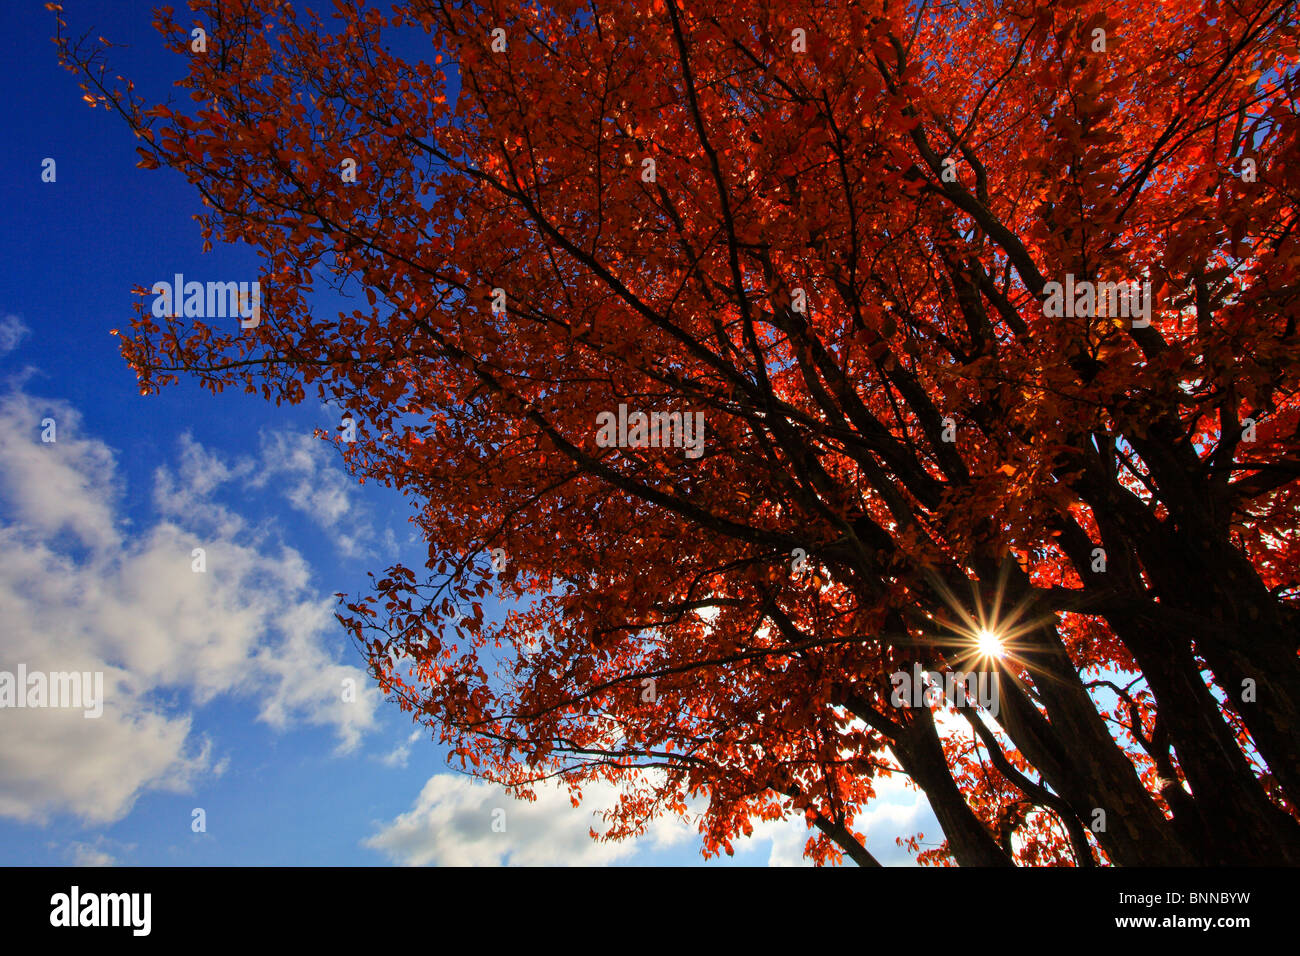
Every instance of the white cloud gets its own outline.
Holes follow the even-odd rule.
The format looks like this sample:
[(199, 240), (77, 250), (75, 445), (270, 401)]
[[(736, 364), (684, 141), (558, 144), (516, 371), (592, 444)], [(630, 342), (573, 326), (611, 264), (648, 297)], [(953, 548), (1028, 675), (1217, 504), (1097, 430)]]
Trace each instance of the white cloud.
[(29, 333), (30, 329), (16, 315), (6, 315), (0, 322), (0, 357), (14, 350)]
[[(905, 775), (895, 774), (888, 778), (878, 777), (874, 784), (876, 795), (855, 819), (853, 829), (864, 835), (866, 849), (884, 866), (915, 866), (914, 858), (894, 841), (922, 830), (929, 836), (939, 833), (939, 827), (923, 794), (907, 784)], [(761, 854), (767, 848), (767, 865), (775, 867), (811, 866), (812, 862), (803, 856), (803, 850), (809, 837), (820, 835), (820, 831), (809, 828), (801, 816), (797, 815), (781, 820), (755, 822), (752, 837), (732, 841), (737, 854)], [(846, 856), (845, 865), (853, 865)]]
[[(437, 774), (428, 779), (411, 810), (386, 824), (362, 845), (381, 851), (397, 864), (419, 866), (503, 866), (606, 865), (629, 857), (643, 847), (660, 848), (681, 842), (695, 833), (689, 825), (675, 817), (655, 820), (645, 835), (636, 841), (598, 842), (589, 836), (589, 828), (603, 829), (596, 812), (614, 805), (617, 796), (613, 785), (601, 783), (584, 785), (582, 807), (574, 808), (563, 786), (538, 785), (536, 802), (516, 800), (500, 786), (454, 774)], [(504, 810), (505, 832), (493, 831), (494, 810)]]
[(763, 843), (770, 844), (767, 862), (768, 867), (808, 867), (814, 865), (802, 853), (807, 840), (813, 834), (802, 817), (797, 815), (780, 820), (755, 822), (752, 836), (746, 840), (732, 842), (738, 854), (747, 850), (761, 853)]
[(334, 535), (335, 546), (344, 557), (361, 557), (372, 553), (368, 546), (374, 537), (373, 529), (362, 519), (352, 501), (353, 483), (337, 460), (337, 455), (329, 444), (309, 434), (278, 431), (263, 434), (261, 440), (261, 467), (250, 483), (252, 488), (276, 487), (292, 507), (309, 516), (324, 530)]
[(855, 829), (864, 834), (867, 848), (882, 865), (916, 865), (914, 857), (904, 848), (897, 845), (896, 838), (924, 832), (928, 841), (942, 839), (941, 829), (923, 792), (909, 784), (907, 776), (896, 774), (886, 778), (877, 778), (874, 784), (876, 796), (855, 821)]
[[(0, 459), (0, 492), (15, 506), (29, 529), (47, 538), (65, 530), (76, 536), (84, 545), (101, 549), (117, 548), (119, 541), (113, 514), (118, 492), (113, 451), (99, 441), (80, 439), (81, 416), (69, 406), (51, 403), (42, 405), (21, 393), (12, 393), (0, 401)], [(53, 441), (47, 443), (39, 439), (45, 419), (53, 419)]]
[[(584, 785), (582, 807), (574, 808), (562, 786), (538, 786), (538, 799), (531, 803), (514, 799), (500, 786), (457, 774), (438, 774), (429, 778), (411, 809), (382, 825), (363, 845), (381, 852), (400, 865), (499, 866), (606, 865), (626, 860), (642, 850), (659, 851), (674, 845), (688, 844), (698, 853), (700, 838), (694, 823), (670, 816), (653, 820), (641, 838), (603, 844), (590, 838), (588, 829), (604, 830), (597, 812), (616, 805), (617, 787), (605, 782)], [(884, 865), (912, 865), (911, 857), (894, 842), (896, 836), (911, 834), (931, 819), (925, 799), (898, 777), (877, 781), (877, 797), (854, 825), (866, 834), (868, 848)], [(755, 822), (752, 836), (732, 841), (739, 861), (754, 857), (770, 866), (812, 866), (802, 853), (811, 832), (801, 815), (780, 820)], [(493, 831), (494, 809), (505, 810), (505, 832)], [(698, 799), (690, 804), (695, 813), (704, 805)]]
[[(159, 468), (155, 493), (156, 505), (164, 515), (196, 517), (222, 525), (223, 534), (233, 535), (243, 529), (244, 519), (210, 499), (213, 492), (227, 484), (236, 483), (241, 494), (276, 493), (295, 510), (303, 514), (331, 538), (338, 553), (347, 558), (373, 557), (376, 534), (365, 508), (356, 502), (356, 487), (329, 444), (308, 433), (282, 430), (262, 431), (257, 457), (245, 456), (231, 463), (206, 450), (188, 434), (182, 435), (180, 461), (175, 471)], [(394, 551), (392, 531), (386, 528), (383, 543), (386, 551)]]
[(233, 537), (246, 531), (246, 523), (242, 517), (212, 499), (212, 495), (223, 485), (233, 481), (246, 480), (256, 468), (252, 459), (242, 459), (230, 466), (217, 455), (209, 452), (186, 432), (179, 437), (179, 461), (175, 472), (163, 465), (155, 470), (153, 495), (155, 507), (160, 515), (202, 524), (224, 537)]
[[(213, 761), (211, 741), (193, 731), (191, 714), (172, 701), (180, 690), (198, 707), (225, 693), (254, 699), (261, 719), (277, 729), (302, 723), (332, 728), (342, 749), (350, 749), (373, 724), (379, 697), (361, 669), (338, 663), (330, 649), (342, 636), (332, 616), (333, 599), (312, 591), (310, 569), (298, 551), (270, 546), (267, 529), (249, 529), (245, 520), (209, 497), (216, 488), (252, 473), (246, 462), (229, 465), (188, 437), (182, 440), (177, 472), (162, 467), (155, 476), (154, 500), (163, 519), (131, 535), (118, 511), (119, 485), (112, 448), (83, 434), (81, 416), (64, 402), (40, 402), (16, 390), (0, 398), (0, 497), (6, 506), (0, 538), (0, 669), (103, 671), (104, 716), (85, 720), (80, 710), (0, 709), (0, 815), (35, 823), (65, 811), (95, 824), (120, 820), (145, 790), (187, 791), (200, 776), (220, 773), (224, 761)], [(39, 442), (39, 420), (48, 414), (58, 422), (57, 442)], [(207, 572), (193, 572), (191, 551), (204, 548)], [(341, 682), (356, 679), (356, 702), (342, 701)]]
[[(72, 866), (79, 867), (109, 867), (118, 865), (119, 861), (111, 850), (110, 841), (101, 835), (92, 842), (72, 842), (64, 850), (64, 856), (69, 859)], [(134, 844), (126, 845), (126, 849), (134, 849)]]
[(423, 731), (417, 728), (408, 736), (407, 740), (383, 757), (381, 761), (384, 765), (392, 767), (406, 767), (411, 752), (413, 743), (423, 736)]

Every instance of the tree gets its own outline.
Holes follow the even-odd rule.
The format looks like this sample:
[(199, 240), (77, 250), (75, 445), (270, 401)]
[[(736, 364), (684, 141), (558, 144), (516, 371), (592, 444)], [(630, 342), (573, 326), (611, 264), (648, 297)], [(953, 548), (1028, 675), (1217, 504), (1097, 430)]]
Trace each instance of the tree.
[[(396, 701), (435, 728), (463, 766), (528, 793), (544, 777), (622, 785), (603, 837), (621, 838), (705, 795), (704, 852), (726, 851), (756, 820), (803, 813), (814, 860), (874, 863), (854, 825), (880, 778), (901, 772), (924, 791), (945, 833), (922, 862), (995, 865), (1300, 862), (1300, 609), (1297, 605), (1300, 404), (1297, 400), (1297, 21), (1290, 5), (1115, 3), (596, 0), (535, 5), (408, 0), (383, 13), (341, 2), (328, 22), (276, 0), (199, 0), (192, 23), (163, 10), (156, 25), (187, 63), (192, 110), (149, 101), (106, 75), (101, 52), (57, 38), (90, 101), (118, 112), (141, 139), (140, 165), (181, 170), (203, 197), (203, 237), (251, 243), (264, 259), (262, 319), (252, 329), (141, 307), (121, 348), (147, 394), (190, 374), (215, 392), (231, 384), (294, 403), (311, 387), (356, 419), (356, 442), (335, 440), (354, 474), (404, 491), (430, 548), (425, 570), (396, 566), (339, 613)], [(945, 680), (976, 671), (995, 697), (927, 704), (902, 691), (917, 674)], [(317, 282), (367, 297), (361, 308), (323, 316), (310, 303)], [(499, 626), (481, 616), (489, 589), (514, 605)]]

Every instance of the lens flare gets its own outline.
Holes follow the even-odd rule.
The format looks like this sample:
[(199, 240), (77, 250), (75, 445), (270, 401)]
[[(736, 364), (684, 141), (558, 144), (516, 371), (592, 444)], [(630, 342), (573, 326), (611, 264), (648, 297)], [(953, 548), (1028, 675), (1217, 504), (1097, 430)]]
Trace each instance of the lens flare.
[(976, 642), (980, 653), (996, 658), (1001, 658), (1005, 652), (1001, 639), (997, 634), (986, 628), (981, 628), (976, 635)]

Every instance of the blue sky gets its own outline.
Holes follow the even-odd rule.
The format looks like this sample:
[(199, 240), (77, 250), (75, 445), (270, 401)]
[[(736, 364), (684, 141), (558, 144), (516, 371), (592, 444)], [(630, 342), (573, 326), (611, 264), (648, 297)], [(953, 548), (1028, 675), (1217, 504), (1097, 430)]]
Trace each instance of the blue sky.
[[(35, 2), (8, 9), (0, 68), (4, 78), (0, 253), (0, 481), (0, 669), (104, 671), (104, 716), (91, 720), (72, 710), (0, 709), (0, 864), (249, 865), (526, 864), (702, 864), (698, 837), (689, 826), (664, 824), (634, 844), (595, 844), (586, 832), (609, 795), (593, 787), (578, 811), (559, 793), (525, 805), (448, 768), (444, 750), (370, 686), (359, 655), (333, 617), (334, 592), (360, 593), (372, 572), (399, 560), (418, 567), (425, 559), (398, 494), (350, 480), (333, 449), (311, 435), (339, 421), (316, 401), (281, 407), (230, 391), (214, 397), (187, 380), (145, 399), (108, 331), (130, 325), (134, 288), (173, 276), (217, 280), (251, 272), (257, 261), (248, 248), (222, 245), (203, 255), (197, 194), (174, 172), (137, 170), (133, 139), (121, 121), (83, 103), (76, 77), (56, 65), (52, 15)], [(148, 94), (165, 95), (184, 65), (162, 47), (145, 2), (68, 2), (69, 30), (124, 43), (110, 62)], [(870, 850), (884, 863), (908, 863), (893, 838), (922, 831), (933, 841), (940, 831), (924, 800), (894, 777), (864, 820)], [(798, 821), (758, 826), (734, 857), (706, 865), (798, 863), (807, 831)], [(339, 688), (350, 677), (360, 689), (355, 702), (343, 702)], [(40, 180), (45, 158), (56, 160), (56, 182)], [(192, 550), (204, 548), (206, 572), (192, 571)], [(491, 829), (495, 808), (506, 809), (506, 832)], [(43, 419), (55, 421), (55, 442), (41, 442)], [(192, 830), (194, 808), (205, 811), (206, 833)]]

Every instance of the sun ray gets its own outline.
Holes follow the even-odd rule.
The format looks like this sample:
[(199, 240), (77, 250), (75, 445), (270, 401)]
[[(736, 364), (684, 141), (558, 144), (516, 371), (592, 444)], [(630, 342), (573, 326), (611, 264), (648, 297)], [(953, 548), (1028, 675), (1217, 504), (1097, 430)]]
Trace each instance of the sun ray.
[(959, 600), (946, 582), (938, 574), (931, 577), (931, 583), (951, 614), (934, 614), (933, 624), (951, 637), (956, 637), (961, 646), (947, 663), (955, 670), (981, 670), (994, 669), (1022, 685), (1026, 691), (1032, 693), (1030, 685), (1017, 675), (1027, 675), (1032, 681), (1057, 679), (1032, 662), (1027, 655), (1036, 647), (1035, 632), (1044, 627), (1054, 627), (1057, 622), (1055, 613), (1032, 614), (1032, 597), (1026, 595), (1010, 606), (1006, 606), (1008, 569), (1004, 566), (991, 593), (972, 582), (971, 601)]

